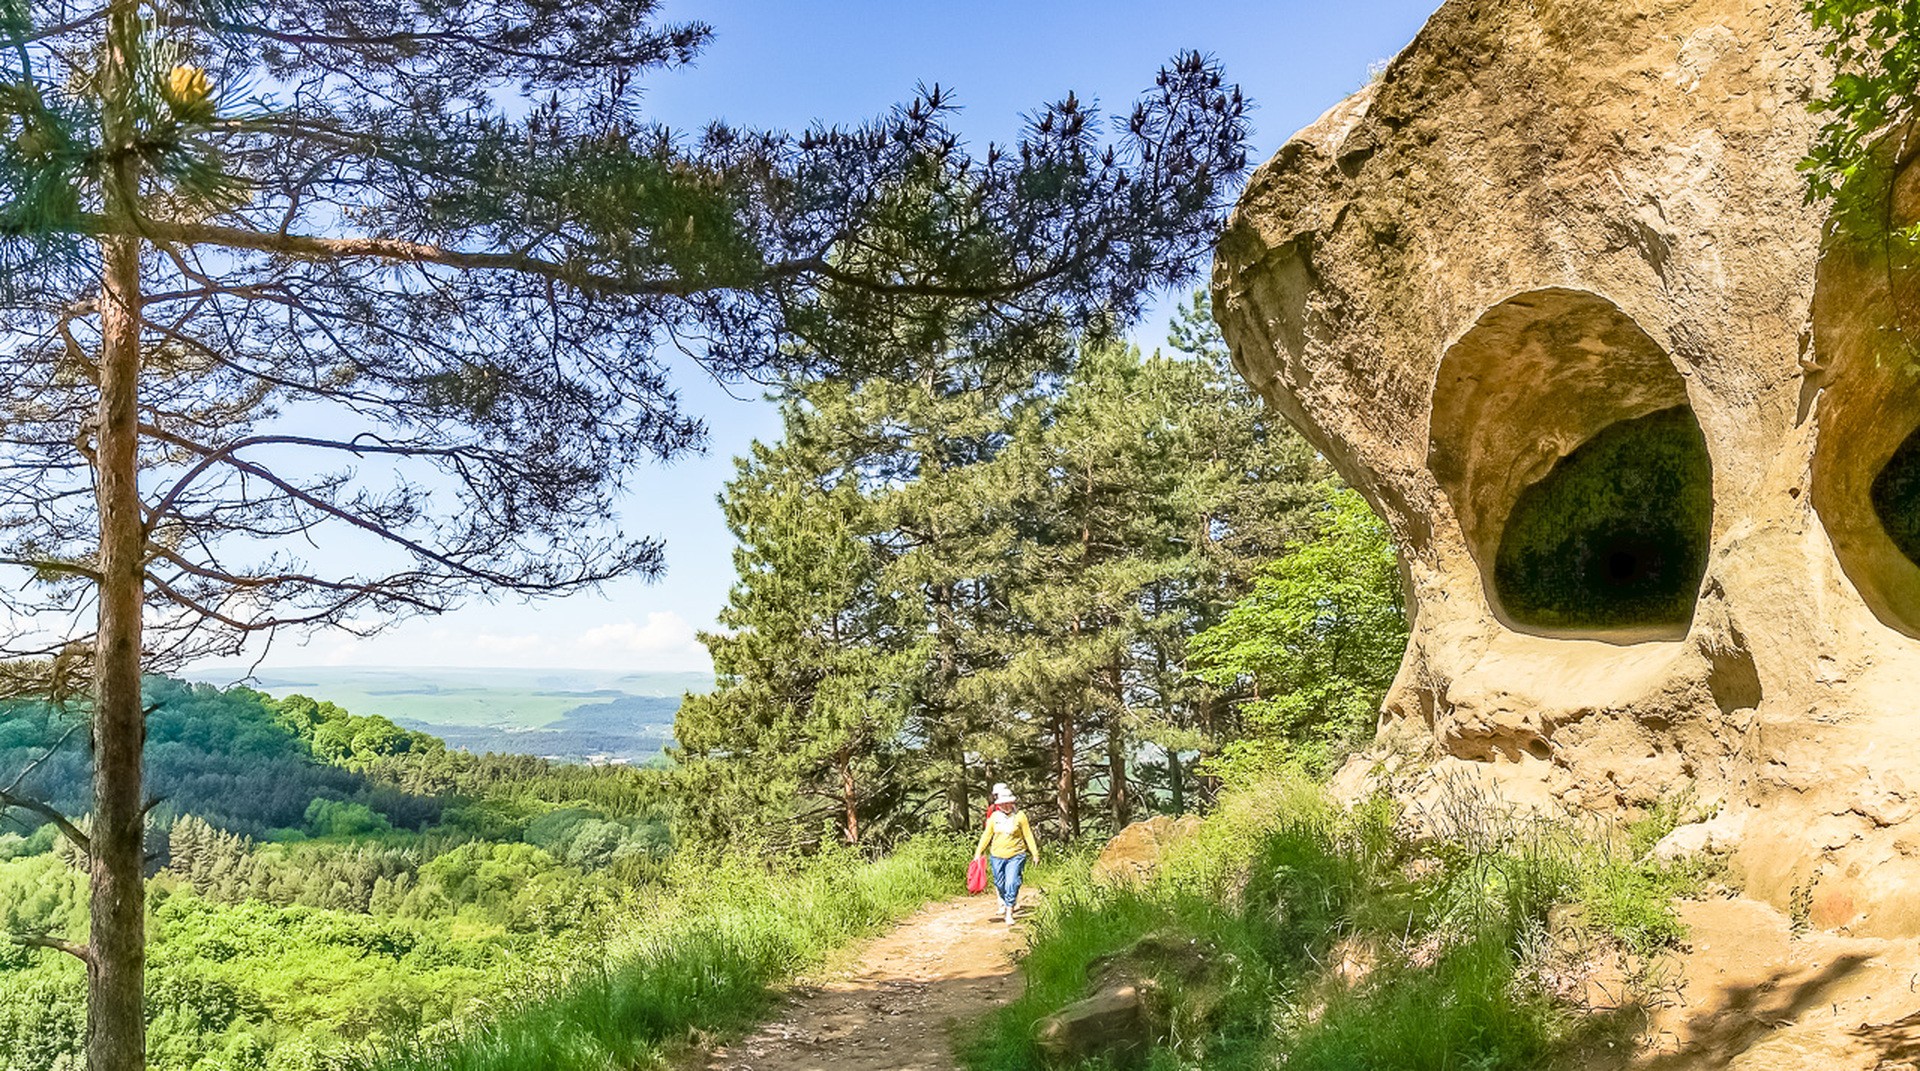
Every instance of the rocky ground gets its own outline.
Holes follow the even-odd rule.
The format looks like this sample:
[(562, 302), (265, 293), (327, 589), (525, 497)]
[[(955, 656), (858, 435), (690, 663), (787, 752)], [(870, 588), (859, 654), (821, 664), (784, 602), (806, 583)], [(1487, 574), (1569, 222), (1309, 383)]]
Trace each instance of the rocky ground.
[(1649, 1071), (1911, 1071), (1920, 1070), (1920, 940), (1863, 938), (1818, 931), (1796, 935), (1788, 917), (1769, 906), (1748, 899), (1716, 899), (1680, 905), (1690, 933), (1688, 950), (1665, 965), (1670, 977), (1663, 996), (1646, 1013), (1646, 1027), (1635, 1050), (1593, 1059), (1586, 1066)]

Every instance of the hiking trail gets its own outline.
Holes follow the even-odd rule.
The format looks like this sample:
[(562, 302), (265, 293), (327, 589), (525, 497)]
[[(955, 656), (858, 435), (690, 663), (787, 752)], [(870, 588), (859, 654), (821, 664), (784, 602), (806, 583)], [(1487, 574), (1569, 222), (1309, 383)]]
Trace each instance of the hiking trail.
[[(1025, 923), (1010, 927), (993, 920), (998, 901), (989, 895), (949, 899), (930, 904), (843, 960), (842, 970), (794, 990), (774, 1018), (746, 1037), (714, 1053), (705, 1067), (716, 1071), (961, 1071), (953, 1052), (953, 1027), (974, 1021), (1019, 995), (1020, 984), (1013, 956), (1026, 940)], [(1020, 915), (1028, 918), (1032, 903), (1024, 897)]]

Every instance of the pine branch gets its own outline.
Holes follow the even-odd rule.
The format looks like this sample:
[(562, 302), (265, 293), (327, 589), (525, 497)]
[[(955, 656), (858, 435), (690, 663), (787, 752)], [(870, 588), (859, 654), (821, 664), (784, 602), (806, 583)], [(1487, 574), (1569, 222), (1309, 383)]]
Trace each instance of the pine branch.
[[(646, 280), (608, 274), (579, 263), (560, 262), (522, 253), (503, 253), (453, 249), (430, 243), (370, 236), (334, 237), (259, 231), (224, 225), (146, 219), (129, 226), (96, 215), (81, 220), (82, 232), (92, 236), (137, 235), (153, 242), (253, 251), (311, 261), (364, 259), (440, 266), (461, 270), (503, 271), (546, 278), (586, 292), (632, 296), (687, 297), (716, 287), (711, 284), (674, 278)], [(814, 270), (822, 263), (815, 257), (768, 265), (752, 280), (729, 280), (727, 289), (762, 284)]]

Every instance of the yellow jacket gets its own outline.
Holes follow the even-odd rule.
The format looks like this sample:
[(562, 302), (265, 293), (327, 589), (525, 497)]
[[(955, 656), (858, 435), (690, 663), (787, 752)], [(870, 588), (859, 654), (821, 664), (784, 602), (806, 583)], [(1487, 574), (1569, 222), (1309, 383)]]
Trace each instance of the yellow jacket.
[(990, 851), (996, 858), (1010, 858), (1023, 852), (1029, 853), (1030, 861), (1037, 861), (1037, 843), (1026, 815), (1023, 810), (1010, 816), (997, 810), (987, 817), (984, 830), (976, 851), (976, 855)]

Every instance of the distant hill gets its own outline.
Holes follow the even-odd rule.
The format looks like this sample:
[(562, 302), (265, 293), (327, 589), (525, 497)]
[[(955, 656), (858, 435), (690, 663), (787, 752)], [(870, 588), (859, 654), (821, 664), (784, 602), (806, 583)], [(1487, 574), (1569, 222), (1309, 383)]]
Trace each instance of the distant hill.
[[(701, 672), (623, 672), (587, 670), (366, 667), (263, 667), (242, 683), (274, 695), (303, 694), (327, 700), (358, 714), (383, 716), (404, 727), (441, 737), (450, 747), (471, 751), (527, 754), (574, 762), (622, 762), (640, 764), (657, 757), (671, 740), (673, 719), (685, 692), (711, 688), (712, 676)], [(237, 681), (232, 671), (190, 673), (192, 679), (223, 685)]]

